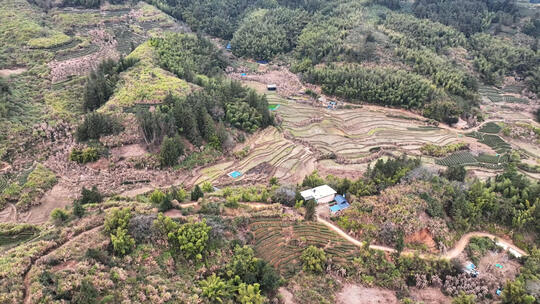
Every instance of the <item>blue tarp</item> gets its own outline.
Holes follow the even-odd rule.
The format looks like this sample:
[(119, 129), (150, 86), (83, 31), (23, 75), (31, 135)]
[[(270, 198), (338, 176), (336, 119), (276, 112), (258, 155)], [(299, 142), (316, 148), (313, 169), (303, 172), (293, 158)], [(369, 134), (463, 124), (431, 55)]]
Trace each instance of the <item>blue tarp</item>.
[(242, 174), (241, 172), (237, 171), (232, 171), (234, 172), (230, 172), (228, 175), (233, 178), (237, 178), (241, 176)]
[(241, 76), (246, 76), (248, 74), (244, 73), (241, 73)]
[(336, 213), (337, 212), (345, 209), (349, 207), (350, 206), (349, 203), (345, 202), (346, 203), (337, 204), (330, 207), (330, 209), (332, 213)]
[(258, 60), (257, 63), (262, 64), (268, 64), (268, 61), (262, 60)]
[(337, 204), (340, 204), (347, 203), (347, 200), (341, 195), (336, 195), (334, 199)]
[(231, 49), (231, 45), (230, 42), (229, 42), (226, 47), (226, 49), (230, 50)]

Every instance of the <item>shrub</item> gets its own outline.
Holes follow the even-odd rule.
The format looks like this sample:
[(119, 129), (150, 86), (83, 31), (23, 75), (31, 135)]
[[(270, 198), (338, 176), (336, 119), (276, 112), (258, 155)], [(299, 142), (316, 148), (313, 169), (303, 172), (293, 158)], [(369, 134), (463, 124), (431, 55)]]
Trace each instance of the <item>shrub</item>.
[(50, 215), (53, 221), (54, 220), (56, 224), (60, 224), (64, 222), (68, 219), (68, 213), (63, 209), (59, 208), (55, 208), (51, 213), (51, 215)]
[(182, 202), (186, 199), (187, 195), (186, 190), (182, 188), (179, 188), (179, 189), (173, 186), (171, 186), (171, 187), (168, 192), (168, 193), (170, 196), (171, 200), (177, 200), (178, 202)]
[(241, 283), (238, 287), (237, 292), (238, 293), (236, 297), (238, 302), (242, 304), (263, 304), (265, 301), (265, 297), (261, 295), (260, 285), (256, 283), (252, 284)]
[(127, 228), (127, 227), (132, 216), (131, 212), (129, 208), (125, 208), (121, 209), (119, 208), (115, 208), (106, 216), (104, 226), (104, 231), (108, 234), (116, 232), (118, 228)]
[(200, 185), (196, 185), (194, 189), (192, 190), (191, 195), (191, 200), (194, 201), (198, 201), (198, 199), (204, 197), (204, 193), (203, 192), (199, 186)]
[(83, 279), (79, 288), (78, 292), (74, 295), (73, 299), (73, 303), (80, 303), (93, 304), (97, 303), (98, 291), (94, 286), (89, 279)]
[(207, 181), (203, 183), (201, 188), (204, 193), (210, 193), (214, 191), (214, 188), (211, 183)]
[(103, 201), (103, 197), (95, 185), (91, 189), (87, 189), (84, 187), (82, 188), (81, 193), (80, 203), (83, 204), (96, 203), (100, 203)]
[(118, 227), (115, 232), (110, 234), (111, 242), (113, 246), (113, 249), (115, 253), (121, 256), (128, 254), (132, 250), (135, 245), (135, 240), (128, 234), (127, 229), (122, 227)]
[(69, 160), (84, 164), (91, 162), (97, 161), (99, 158), (99, 154), (97, 149), (95, 148), (89, 147), (82, 150), (81, 150), (74, 148), (71, 152), (69, 156)]
[(109, 135), (119, 133), (122, 129), (121, 124), (112, 116), (100, 113), (94, 112), (86, 115), (83, 121), (77, 128), (76, 133), (76, 137), (78, 141), (86, 141), (90, 139), (98, 139), (104, 135)]
[(84, 214), (86, 210), (85, 209), (82, 205), (78, 200), (74, 200), (73, 205), (73, 214), (78, 217), (81, 218)]
[(158, 189), (157, 189), (151, 194), (150, 198), (150, 202), (151, 201), (153, 205), (157, 206), (159, 211), (162, 212), (169, 210), (173, 207), (172, 204), (171, 199), (169, 195), (165, 194)]
[(225, 300), (230, 297), (230, 288), (228, 284), (214, 273), (205, 279), (200, 281), (199, 284), (201, 288), (201, 293), (204, 298), (208, 299), (210, 303), (224, 303)]
[(300, 258), (302, 262), (304, 271), (319, 273), (323, 272), (327, 260), (326, 255), (323, 249), (318, 248), (312, 245), (308, 246), (302, 253)]

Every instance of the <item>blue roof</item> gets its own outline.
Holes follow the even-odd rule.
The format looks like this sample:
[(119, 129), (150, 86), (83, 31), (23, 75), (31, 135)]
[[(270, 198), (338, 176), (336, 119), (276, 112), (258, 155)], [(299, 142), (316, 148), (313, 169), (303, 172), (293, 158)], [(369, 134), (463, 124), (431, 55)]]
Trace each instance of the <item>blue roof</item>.
[(231, 45), (230, 42), (229, 42), (226, 47), (226, 49), (231, 49)]
[(337, 212), (345, 209), (349, 207), (350, 205), (346, 202), (343, 203), (334, 205), (330, 207), (330, 209), (332, 213), (336, 213)]
[(341, 195), (335, 195), (334, 201), (335, 200), (337, 204), (347, 203), (347, 200)]

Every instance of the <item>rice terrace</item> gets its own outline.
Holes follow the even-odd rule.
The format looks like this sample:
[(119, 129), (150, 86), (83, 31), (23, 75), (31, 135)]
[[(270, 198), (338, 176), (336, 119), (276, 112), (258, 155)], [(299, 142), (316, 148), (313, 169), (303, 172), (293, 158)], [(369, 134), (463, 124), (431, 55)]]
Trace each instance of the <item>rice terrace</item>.
[(258, 304), (489, 304), (531, 304), (540, 302), (540, 9), (539, 0), (264, 0), (0, 0), (0, 304), (56, 303), (91, 304), (119, 303)]

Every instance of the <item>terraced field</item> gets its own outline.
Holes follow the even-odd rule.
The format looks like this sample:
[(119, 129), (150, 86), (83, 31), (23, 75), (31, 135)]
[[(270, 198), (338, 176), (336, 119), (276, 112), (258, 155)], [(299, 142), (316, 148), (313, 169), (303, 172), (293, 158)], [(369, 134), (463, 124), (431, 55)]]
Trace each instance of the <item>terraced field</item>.
[[(200, 183), (206, 181), (217, 181), (218, 184), (223, 185), (249, 181), (253, 182), (264, 181), (274, 176), (283, 181), (295, 182), (311, 172), (315, 169), (315, 159), (313, 153), (304, 146), (295, 144), (291, 141), (284, 138), (282, 134), (275, 128), (269, 127), (253, 136), (245, 143), (235, 148), (236, 151), (240, 151), (246, 148), (249, 152), (244, 158), (236, 160), (221, 163), (202, 169), (195, 183)], [(239, 171), (243, 175), (235, 179), (231, 178), (226, 174), (233, 171)]]
[(321, 224), (314, 222), (287, 222), (280, 218), (254, 218), (250, 225), (250, 229), (254, 235), (255, 249), (256, 254), (270, 263), (286, 277), (293, 275), (301, 269), (301, 263), (299, 259), (302, 252), (307, 246), (312, 245), (323, 248), (327, 255), (335, 263), (345, 262), (354, 258), (356, 253), (357, 247), (351, 244), (337, 234)]
[(417, 121), (389, 117), (382, 111), (365, 110), (361, 109), (341, 110), (329, 110), (296, 103), (283, 104), (277, 111), (283, 119), (283, 129), (287, 131), (295, 138), (307, 142), (323, 153), (333, 153), (338, 156), (352, 161), (359, 160), (368, 156), (376, 149), (393, 150), (410, 154), (418, 154), (418, 149), (426, 143), (441, 145), (458, 142), (458, 134), (452, 131), (435, 127), (419, 125)]

